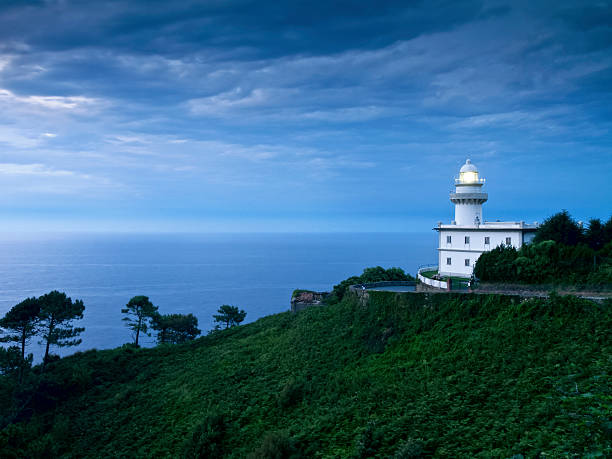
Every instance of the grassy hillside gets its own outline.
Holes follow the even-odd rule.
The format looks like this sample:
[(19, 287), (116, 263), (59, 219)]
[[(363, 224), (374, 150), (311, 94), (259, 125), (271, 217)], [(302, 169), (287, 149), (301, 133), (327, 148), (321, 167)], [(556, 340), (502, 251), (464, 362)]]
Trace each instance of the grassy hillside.
[(52, 363), (31, 400), (27, 388), (17, 395), (28, 404), (19, 421), (0, 432), (0, 448), (4, 456), (166, 457), (171, 456), (289, 457), (428, 457), (510, 457), (515, 455), (555, 457), (612, 454), (612, 302), (602, 305), (570, 297), (526, 301), (492, 295), (437, 295), (372, 292), (367, 304), (348, 294), (340, 304), (271, 316), (182, 345), (143, 349), (125, 348), (107, 351), (89, 351)]

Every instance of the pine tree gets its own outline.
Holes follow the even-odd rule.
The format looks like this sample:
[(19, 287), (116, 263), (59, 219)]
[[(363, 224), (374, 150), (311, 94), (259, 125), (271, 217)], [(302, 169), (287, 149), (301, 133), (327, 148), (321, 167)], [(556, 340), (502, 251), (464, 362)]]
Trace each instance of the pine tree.
[[(19, 382), (21, 382), (23, 377), (23, 369), (31, 363), (32, 359), (32, 354), (26, 361), (25, 350), (28, 341), (38, 333), (40, 305), (39, 301), (35, 297), (27, 299), (12, 307), (0, 321), (0, 326), (6, 336), (0, 337), (0, 342), (14, 342), (20, 344)], [(5, 356), (14, 356), (16, 351), (7, 352)]]
[(76, 346), (82, 342), (81, 338), (77, 338), (85, 329), (82, 327), (72, 327), (72, 320), (83, 319), (83, 312), (85, 308), (82, 300), (75, 300), (74, 302), (62, 292), (54, 291), (39, 297), (40, 309), (40, 328), (43, 333), (43, 341), (46, 345), (43, 366), (45, 366), (49, 357), (49, 350), (51, 345), (60, 347), (71, 346)]
[(157, 313), (158, 308), (152, 304), (148, 297), (140, 295), (132, 298), (121, 311), (121, 312), (127, 316), (122, 319), (126, 324), (134, 333), (135, 340), (134, 344), (138, 346), (140, 333), (146, 334), (148, 337), (148, 330), (152, 319)]
[(200, 330), (197, 328), (198, 322), (197, 318), (192, 314), (185, 315), (183, 314), (167, 314), (163, 315), (157, 314), (153, 317), (152, 328), (158, 331), (157, 340), (159, 344), (176, 344), (185, 342), (196, 338), (200, 334)]
[(25, 350), (28, 340), (32, 337), (36, 335), (39, 321), (40, 304), (36, 298), (32, 297), (27, 299), (12, 307), (0, 321), (0, 328), (5, 329), (4, 334), (11, 333), (1, 338), (0, 342), (15, 342), (20, 344), (21, 348), (21, 356), (25, 359)]
[(246, 312), (243, 310), (239, 310), (237, 306), (223, 305), (216, 311), (220, 314), (213, 315), (214, 321), (220, 324), (225, 324), (226, 329), (233, 326), (238, 325), (244, 320), (246, 316)]

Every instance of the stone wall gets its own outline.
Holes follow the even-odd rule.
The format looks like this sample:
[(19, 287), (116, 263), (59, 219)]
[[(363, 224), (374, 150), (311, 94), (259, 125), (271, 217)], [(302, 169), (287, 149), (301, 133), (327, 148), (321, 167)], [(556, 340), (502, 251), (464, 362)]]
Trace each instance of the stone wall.
[(311, 306), (319, 306), (324, 305), (324, 300), (329, 294), (329, 292), (324, 292), (304, 291), (291, 298), (291, 312), (297, 312)]

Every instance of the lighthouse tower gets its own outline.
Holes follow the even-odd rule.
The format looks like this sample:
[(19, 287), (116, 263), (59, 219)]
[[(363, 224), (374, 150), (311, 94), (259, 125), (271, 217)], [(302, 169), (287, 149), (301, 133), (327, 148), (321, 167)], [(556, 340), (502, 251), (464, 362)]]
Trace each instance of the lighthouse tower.
[(461, 226), (474, 226), (478, 227), (483, 222), (482, 211), (482, 204), (488, 200), (488, 194), (481, 191), (485, 182), (485, 178), (479, 178), (478, 170), (475, 165), (471, 163), (470, 159), (467, 159), (465, 164), (461, 167), (459, 177), (455, 179), (455, 192), (450, 194), (450, 199), (455, 205), (455, 217), (454, 224)]
[[(486, 180), (479, 177), (478, 169), (468, 158), (460, 170), (459, 177), (455, 179), (455, 191), (450, 193), (450, 200), (455, 206), (455, 218), (450, 224), (439, 223), (434, 229), (439, 232), (438, 261), (438, 275), (445, 276), (469, 278), (472, 274), (475, 263), (481, 254), (501, 245), (519, 248), (524, 244), (532, 240), (537, 229), (537, 224), (527, 224), (523, 221), (503, 222), (498, 220), (493, 222), (485, 222), (482, 213), (482, 204), (488, 200), (488, 195), (482, 189)], [(427, 279), (423, 280), (419, 277), (421, 281), (427, 284)]]

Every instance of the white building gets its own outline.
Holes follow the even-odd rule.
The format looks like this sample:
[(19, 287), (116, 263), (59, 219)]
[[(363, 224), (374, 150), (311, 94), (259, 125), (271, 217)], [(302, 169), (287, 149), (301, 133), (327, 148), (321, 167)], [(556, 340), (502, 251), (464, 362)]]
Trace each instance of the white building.
[(468, 158), (466, 163), (461, 167), (459, 177), (455, 179), (455, 191), (450, 193), (450, 199), (455, 205), (455, 219), (449, 224), (439, 223), (435, 229), (439, 234), (439, 275), (446, 276), (471, 277), (477, 259), (483, 252), (488, 251), (502, 244), (511, 245), (517, 248), (532, 240), (538, 225), (522, 222), (491, 222), (483, 220), (482, 211), (482, 204), (488, 200), (488, 195), (482, 189), (485, 182), (484, 178), (480, 178), (476, 167)]

